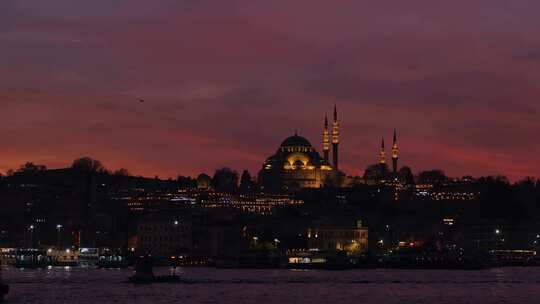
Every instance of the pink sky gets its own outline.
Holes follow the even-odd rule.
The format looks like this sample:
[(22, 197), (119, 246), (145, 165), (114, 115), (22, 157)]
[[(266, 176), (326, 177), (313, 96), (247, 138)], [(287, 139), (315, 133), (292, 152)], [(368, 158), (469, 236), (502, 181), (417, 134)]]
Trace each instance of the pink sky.
[(264, 159), (274, 153), (281, 141), (296, 130), (320, 150), (323, 115), (331, 113), (334, 102), (338, 105), (342, 127), (341, 166), (350, 175), (360, 174), (367, 165), (376, 162), (381, 135), (389, 142), (394, 128), (398, 130), (401, 164), (411, 166), (414, 171), (442, 167), (450, 176), (504, 174), (515, 180), (525, 176), (539, 176), (540, 85), (540, 5), (539, 1), (461, 0), (444, 2), (421, 0), (346, 1), (298, 0), (155, 1), (137, 0), (49, 1), (7, 0), (0, 1), (0, 173), (30, 160), (53, 168), (67, 166), (77, 157), (88, 155), (100, 160), (110, 169), (125, 167), (135, 174), (166, 177), (211, 173), (219, 166), (258, 171)]

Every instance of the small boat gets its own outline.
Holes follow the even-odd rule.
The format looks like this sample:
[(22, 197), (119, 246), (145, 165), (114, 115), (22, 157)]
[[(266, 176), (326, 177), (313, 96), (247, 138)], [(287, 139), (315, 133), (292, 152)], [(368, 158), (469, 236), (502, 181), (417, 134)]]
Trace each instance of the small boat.
[(135, 269), (135, 273), (133, 276), (129, 277), (129, 281), (136, 284), (141, 284), (164, 283), (177, 283), (181, 282), (181, 277), (174, 272), (174, 273), (170, 275), (158, 276), (153, 275), (153, 260), (151, 256), (145, 255), (146, 256), (141, 256), (137, 259)]

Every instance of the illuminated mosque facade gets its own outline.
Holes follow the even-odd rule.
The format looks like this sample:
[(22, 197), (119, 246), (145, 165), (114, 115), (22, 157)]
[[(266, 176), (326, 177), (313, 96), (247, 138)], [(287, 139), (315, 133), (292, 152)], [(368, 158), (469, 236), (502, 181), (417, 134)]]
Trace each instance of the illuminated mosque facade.
[[(337, 183), (344, 174), (339, 171), (339, 126), (337, 109), (335, 106), (332, 125), (330, 131), (327, 117), (325, 117), (323, 133), (323, 156), (320, 155), (307, 139), (296, 134), (285, 139), (277, 150), (275, 154), (266, 159), (259, 173), (259, 181), (266, 190), (279, 190), (295, 188), (319, 188), (325, 184), (330, 182)], [(330, 161), (330, 147), (332, 147), (332, 161)]]

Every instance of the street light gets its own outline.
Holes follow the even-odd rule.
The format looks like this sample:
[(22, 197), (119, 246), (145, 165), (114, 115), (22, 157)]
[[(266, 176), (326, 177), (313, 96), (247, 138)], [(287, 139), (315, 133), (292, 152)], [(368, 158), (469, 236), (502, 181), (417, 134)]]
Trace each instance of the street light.
[(30, 248), (33, 248), (33, 232), (35, 227), (34, 225), (30, 225), (28, 229), (30, 232)]
[(59, 224), (56, 225), (57, 233), (57, 246), (60, 247), (61, 243), (61, 230), (63, 227), (63, 225)]
[(499, 242), (501, 241), (500, 239), (500, 235), (502, 232), (500, 229), (496, 228), (495, 231), (496, 238), (495, 241), (495, 249), (498, 250), (499, 248)]

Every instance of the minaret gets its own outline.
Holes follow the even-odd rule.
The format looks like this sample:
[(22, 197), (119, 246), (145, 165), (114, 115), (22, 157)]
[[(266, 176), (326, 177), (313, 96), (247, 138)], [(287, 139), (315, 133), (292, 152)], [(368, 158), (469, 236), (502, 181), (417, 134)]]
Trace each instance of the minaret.
[(379, 158), (379, 163), (382, 167), (383, 166), (386, 164), (386, 155), (384, 142), (384, 138), (383, 136), (380, 149)]
[(330, 141), (330, 137), (328, 127), (328, 122), (326, 114), (325, 117), (323, 134), (323, 146), (324, 158), (325, 162), (329, 163), (329, 159)]
[(335, 104), (334, 109), (334, 120), (332, 126), (332, 136), (333, 156), (333, 165), (335, 170), (338, 170), (338, 155), (339, 135), (339, 125), (337, 115), (337, 107)]
[(392, 152), (392, 156), (393, 172), (394, 174), (397, 173), (398, 167), (398, 150), (397, 139), (396, 130), (394, 129), (393, 139)]

